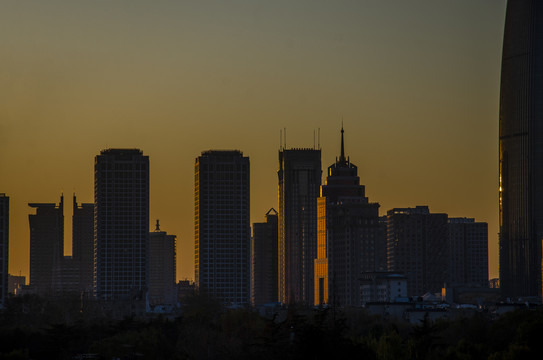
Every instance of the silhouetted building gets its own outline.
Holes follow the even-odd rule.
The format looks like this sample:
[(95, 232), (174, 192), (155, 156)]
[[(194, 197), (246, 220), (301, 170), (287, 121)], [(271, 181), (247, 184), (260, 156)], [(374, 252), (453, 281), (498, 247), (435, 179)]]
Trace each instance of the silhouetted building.
[(195, 294), (195, 284), (193, 281), (185, 279), (186, 280), (180, 280), (177, 284), (177, 301), (181, 303), (183, 303), (184, 302), (186, 297), (190, 296)]
[(407, 279), (402, 273), (378, 272), (368, 272), (360, 274), (359, 287), (360, 304), (363, 304), (371, 302), (383, 302), (387, 303), (396, 301), (407, 297)]
[(326, 183), (321, 189), (321, 195), (318, 199), (317, 238), (318, 244), (317, 257), (315, 261), (314, 304), (331, 304), (335, 306), (360, 306), (360, 287), (359, 280), (361, 272), (369, 272), (376, 271), (379, 267), (378, 261), (384, 257), (377, 252), (378, 245), (385, 242), (383, 229), (379, 221), (379, 203), (370, 203), (365, 195), (365, 186), (360, 184), (360, 179), (357, 173), (357, 166), (351, 163), (349, 158), (345, 158), (344, 147), (344, 131), (342, 127), (341, 134), (341, 151), (339, 159), (329, 167)]
[(499, 189), (500, 225), (500, 260), (499, 269), (502, 294), (507, 297), (541, 297), (542, 281), (543, 195), (543, 104), (541, 100), (543, 91), (543, 2), (534, 0), (516, 1), (509, 0), (507, 4), (503, 45), (501, 80), (499, 136), (499, 157), (500, 185)]
[(93, 288), (94, 268), (94, 204), (88, 203), (78, 204), (74, 193), (73, 200), (72, 233), (72, 261), (77, 263), (79, 267), (79, 290), (92, 295)]
[(427, 206), (418, 206), (414, 208), (395, 208), (387, 212), (387, 252), (388, 270), (394, 272), (401, 272), (406, 276), (408, 284), (407, 296), (420, 296), (427, 292), (435, 293), (440, 292), (444, 283), (448, 281), (449, 260), (447, 214), (431, 214)]
[(279, 188), (279, 246), (278, 250), (279, 284), (279, 301), (283, 303), (304, 303), (310, 305), (314, 304), (314, 261), (317, 256), (317, 200), (321, 183), (321, 149), (280, 149), (279, 154), (279, 168), (278, 172)]
[(62, 296), (68, 293), (80, 295), (81, 291), (80, 284), (80, 263), (71, 256), (63, 256), (60, 260), (53, 268), (53, 278), (52, 287), (54, 292), (53, 296)]
[(4, 194), (6, 193), (0, 193), (0, 308), (4, 305), (8, 292), (8, 286), (9, 244), (9, 197)]
[(164, 231), (160, 231), (158, 219), (156, 229), (149, 234), (149, 292), (148, 297), (150, 305), (165, 304), (175, 304), (177, 300), (176, 275), (176, 235), (169, 235)]
[(44, 295), (50, 295), (53, 290), (53, 270), (57, 267), (61, 266), (64, 250), (64, 226), (63, 203), (63, 196), (61, 196), (59, 204), (51, 203), (28, 203), (29, 206), (36, 209), (36, 214), (29, 214), (30, 238), (30, 285), (36, 293)]
[(254, 306), (260, 305), (268, 303), (277, 302), (278, 279), (278, 213), (272, 208), (265, 215), (266, 222), (260, 223), (253, 223), (253, 233), (251, 250), (252, 252), (252, 266), (251, 277), (252, 285), (251, 290), (252, 292), (251, 301)]
[(102, 151), (95, 159), (95, 274), (94, 287), (96, 296), (101, 299), (139, 298), (144, 299), (147, 290), (149, 226), (149, 158), (138, 149), (108, 149)]
[(234, 306), (250, 304), (250, 172), (249, 157), (244, 157), (242, 151), (224, 151), (212, 150), (203, 152), (195, 161), (195, 274), (196, 284), (199, 290), (215, 297), (225, 304)]
[(481, 222), (477, 222), (472, 218), (448, 218), (449, 238), (449, 259), (450, 263), (449, 276), (450, 283), (463, 284), (472, 286), (488, 287), (488, 227), (487, 223)]
[(26, 277), (22, 276), (8, 275), (8, 293), (16, 295), (18, 295), (21, 290), (26, 284)]

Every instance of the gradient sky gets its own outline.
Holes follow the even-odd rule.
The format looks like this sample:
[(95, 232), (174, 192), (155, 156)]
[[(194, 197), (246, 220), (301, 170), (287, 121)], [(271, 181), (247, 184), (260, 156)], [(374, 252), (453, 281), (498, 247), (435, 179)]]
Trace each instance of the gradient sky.
[(261, 222), (270, 207), (277, 207), (277, 167), (280, 129), (286, 127), (288, 147), (312, 147), (314, 129), (320, 128), (323, 170), (332, 163), (339, 152), (340, 128), (344, 120), (347, 154), (357, 166), (369, 200), (381, 203), (381, 214), (394, 207), (429, 205), (431, 212), (445, 212), (453, 216), (472, 217), (489, 223), (490, 277), (498, 277), (498, 120), (501, 53), (506, 0), (489, 0), (211, 1), (3, 1), (0, 5), (0, 191), (10, 196), (10, 273), (29, 275), (28, 202), (57, 202), (62, 191), (66, 197), (66, 253), (71, 254), (71, 194), (75, 191), (80, 202), (93, 202), (93, 159), (101, 149), (113, 147), (141, 148), (151, 161), (151, 225), (159, 218), (163, 229), (178, 236), (178, 279), (194, 277), (194, 159), (205, 149), (240, 149), (251, 159), (251, 222)]

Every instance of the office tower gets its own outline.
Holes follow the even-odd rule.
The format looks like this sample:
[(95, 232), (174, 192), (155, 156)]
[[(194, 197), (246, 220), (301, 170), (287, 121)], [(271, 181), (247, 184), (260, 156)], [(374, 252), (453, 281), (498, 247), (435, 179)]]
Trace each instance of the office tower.
[(28, 203), (29, 206), (36, 209), (36, 214), (29, 214), (30, 238), (30, 286), (34, 288), (37, 293), (46, 294), (51, 294), (53, 290), (53, 275), (54, 269), (59, 267), (63, 259), (64, 247), (64, 226), (63, 203), (63, 196), (61, 196), (59, 204), (51, 203)]
[(149, 231), (149, 158), (138, 149), (108, 149), (102, 151), (95, 159), (95, 205), (94, 212), (95, 234), (95, 269), (94, 288), (96, 296), (100, 299), (143, 299), (147, 290), (148, 249)]
[(360, 184), (357, 166), (350, 162), (350, 159), (345, 157), (344, 146), (344, 131), (342, 127), (341, 132), (341, 152), (335, 163), (328, 167), (328, 174), (325, 185), (321, 187), (321, 195), (318, 199), (318, 219), (317, 223), (318, 235), (318, 243), (317, 258), (315, 262), (315, 278), (314, 287), (315, 305), (324, 304), (331, 304), (335, 306), (360, 306), (360, 284), (359, 279), (362, 272), (370, 272), (378, 269), (383, 256), (378, 251), (380, 245), (383, 249), (384, 237), (383, 227), (379, 223), (379, 203), (370, 203), (365, 194), (365, 186)]
[(499, 158), (500, 184), (499, 188), (500, 258), (499, 272), (502, 295), (509, 297), (541, 296), (542, 285), (541, 276), (543, 225), (543, 104), (541, 100), (543, 89), (543, 2), (534, 0), (517, 1), (509, 0), (507, 4), (503, 45), (501, 80), (499, 134)]
[(278, 250), (279, 284), (278, 295), (279, 301), (286, 304), (295, 303), (304, 303), (311, 306), (314, 302), (314, 261), (317, 256), (317, 200), (321, 183), (321, 149), (290, 149), (282, 148), (279, 152), (279, 168), (278, 172), (279, 188), (279, 246)]
[(277, 302), (278, 279), (278, 213), (272, 208), (266, 213), (265, 217), (266, 221), (262, 223), (253, 223), (253, 233), (251, 250), (252, 254), (251, 289), (251, 303), (255, 306), (273, 302)]
[(94, 204), (88, 203), (78, 204), (74, 193), (73, 200), (72, 233), (72, 254), (73, 261), (77, 263), (79, 267), (79, 290), (92, 295), (94, 271)]
[(9, 197), (4, 194), (6, 193), (0, 193), (0, 309), (5, 303), (8, 292), (8, 273), (9, 251)]
[(449, 280), (451, 283), (464, 284), (474, 286), (488, 287), (488, 227), (487, 223), (481, 222), (477, 222), (472, 218), (448, 218), (449, 240), (449, 257), (450, 261)]
[(418, 206), (414, 208), (395, 208), (387, 212), (387, 254), (388, 270), (394, 272), (401, 272), (407, 277), (408, 285), (407, 296), (421, 296), (428, 292), (440, 292), (443, 284), (449, 280), (448, 275), (449, 264), (447, 214), (431, 214), (427, 206)]
[(176, 276), (176, 235), (169, 235), (164, 231), (160, 231), (159, 221), (157, 219), (155, 231), (149, 234), (149, 292), (148, 297), (150, 305), (165, 304), (175, 304), (177, 301)]
[(250, 175), (249, 157), (244, 157), (241, 151), (224, 151), (213, 150), (204, 152), (195, 160), (195, 274), (196, 284), (200, 291), (204, 292), (216, 298), (223, 303), (232, 306), (248, 305), (250, 301)]

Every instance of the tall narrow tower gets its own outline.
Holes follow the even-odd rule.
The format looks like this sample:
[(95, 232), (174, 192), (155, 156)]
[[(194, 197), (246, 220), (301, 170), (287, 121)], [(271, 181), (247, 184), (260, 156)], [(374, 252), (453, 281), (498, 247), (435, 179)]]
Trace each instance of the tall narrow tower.
[(543, 48), (543, 2), (535, 0), (509, 0), (507, 5), (502, 60), (499, 132), (499, 212), (500, 234), (500, 284), (503, 296), (512, 297), (541, 296), (542, 285), (541, 278), (542, 243), (543, 237)]
[(214, 150), (204, 152), (196, 159), (195, 166), (195, 275), (196, 285), (203, 291), (216, 298), (224, 304), (236, 306), (249, 304), (250, 298), (250, 175), (249, 158), (244, 156), (241, 151), (223, 151)]
[(138, 149), (108, 149), (102, 151), (95, 159), (95, 211), (94, 215), (95, 227), (95, 266), (94, 287), (97, 298), (104, 299), (143, 298), (147, 289), (148, 249), (149, 233), (149, 158)]
[(314, 261), (317, 256), (317, 200), (321, 183), (321, 149), (280, 149), (279, 154), (279, 168), (278, 172), (279, 188), (279, 220), (278, 277), (279, 287), (278, 291), (279, 301), (283, 303), (304, 303), (312, 306), (314, 302)]

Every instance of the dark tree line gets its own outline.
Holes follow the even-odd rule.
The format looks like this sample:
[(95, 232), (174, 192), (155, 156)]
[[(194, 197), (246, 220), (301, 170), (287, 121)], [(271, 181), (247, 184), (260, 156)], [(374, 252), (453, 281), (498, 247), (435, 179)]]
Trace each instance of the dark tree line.
[(431, 322), (426, 320), (415, 326), (402, 321), (384, 320), (358, 309), (335, 311), (330, 309), (314, 310), (291, 307), (281, 319), (267, 319), (252, 311), (244, 309), (225, 310), (218, 303), (206, 297), (196, 295), (188, 299), (182, 315), (170, 320), (160, 317), (140, 319), (128, 318), (117, 321), (83, 312), (76, 298), (52, 303), (36, 296), (12, 298), (0, 315), (0, 359), (75, 359), (77, 354), (91, 354), (100, 359), (282, 359), (373, 359), (377, 360), (400, 359), (489, 359), (494, 360), (517, 359), (539, 359), (543, 353), (543, 310), (518, 310), (493, 319), (479, 312), (473, 317)]

